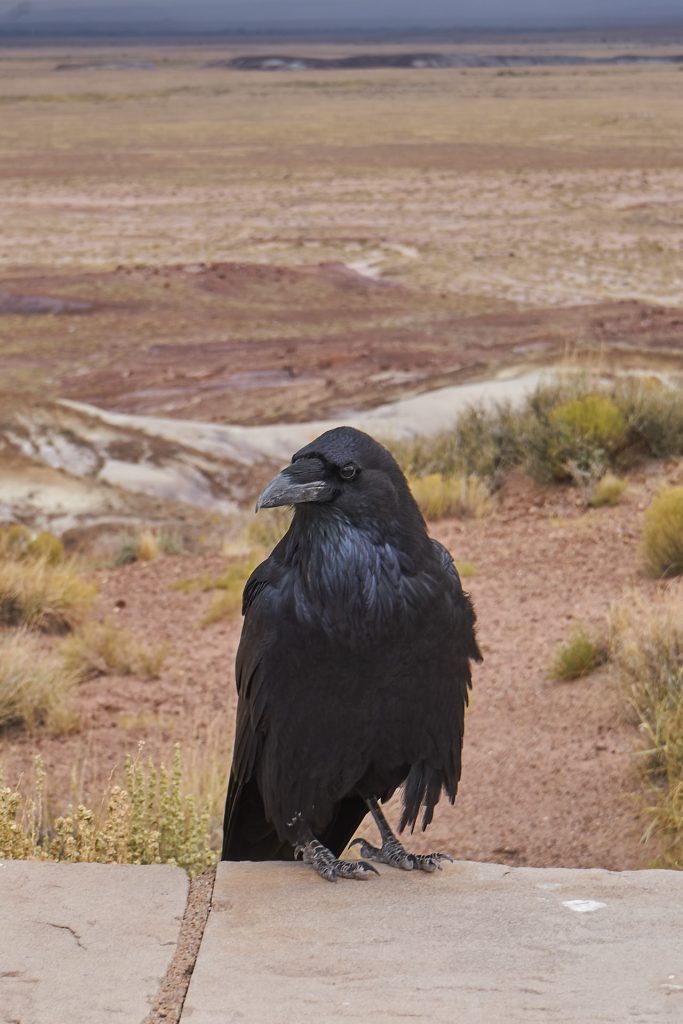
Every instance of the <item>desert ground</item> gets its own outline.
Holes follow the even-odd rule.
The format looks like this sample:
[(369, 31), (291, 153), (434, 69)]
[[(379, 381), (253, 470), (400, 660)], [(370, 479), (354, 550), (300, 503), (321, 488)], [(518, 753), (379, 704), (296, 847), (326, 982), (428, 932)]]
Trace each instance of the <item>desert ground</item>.
[[(114, 569), (99, 548), (80, 547), (100, 591), (94, 616), (113, 616), (143, 639), (169, 645), (160, 680), (110, 674), (79, 685), (77, 731), (62, 735), (10, 726), (0, 733), (0, 763), (11, 781), (27, 776), (35, 751), (44, 755), (54, 807), (85, 794), (91, 799), (140, 740), (155, 758), (181, 741), (194, 776), (218, 792), (227, 773), (234, 707), (233, 666), (240, 618), (199, 625), (212, 596), (171, 589), (177, 581), (221, 572), (238, 508), (246, 508), (277, 462), (267, 453), (252, 463), (192, 451), (192, 472), (203, 472), (211, 485), (180, 502), (141, 491), (135, 469), (179, 457), (169, 442), (150, 453), (137, 435), (105, 439), (119, 468), (116, 480), (95, 479), (96, 460), (59, 457), (28, 428), (37, 423), (49, 441), (62, 398), (117, 413), (250, 426), (341, 418), (435, 388), (569, 362), (670, 375), (683, 370), (683, 72), (672, 64), (426, 69), (240, 71), (214, 63), (261, 51), (254, 45), (90, 45), (0, 49), (0, 518), (45, 525), (25, 496), (59, 486), (62, 504), (84, 502), (82, 521), (66, 540), (77, 548), (101, 503), (111, 530), (173, 525), (189, 539), (186, 552)], [(577, 621), (603, 630), (611, 604), (635, 589), (648, 595), (659, 587), (642, 570), (639, 545), (642, 512), (661, 483), (683, 483), (681, 462), (641, 466), (618, 507), (587, 510), (573, 487), (542, 487), (517, 474), (506, 480), (487, 518), (435, 522), (432, 532), (475, 569), (467, 582), (477, 608), (485, 663), (477, 671), (467, 729), (462, 789), (455, 808), (442, 807), (428, 836), (413, 837), (420, 850), (439, 845), (460, 857), (537, 865), (644, 867), (657, 859), (657, 843), (641, 844), (646, 819), (637, 757), (639, 739), (607, 668), (572, 683), (552, 682), (547, 671), (555, 649)], [(678, 54), (683, 46), (603, 42), (584, 37), (547, 43), (468, 44), (470, 51)], [(65, 420), (62, 435), (80, 451), (91, 422)], [(352, 47), (289, 44), (286, 50), (328, 56), (356, 52)]]

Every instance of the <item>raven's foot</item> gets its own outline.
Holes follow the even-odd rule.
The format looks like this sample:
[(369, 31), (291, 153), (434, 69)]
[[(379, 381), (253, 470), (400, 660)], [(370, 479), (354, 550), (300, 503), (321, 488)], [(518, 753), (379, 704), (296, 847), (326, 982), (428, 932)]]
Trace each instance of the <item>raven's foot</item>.
[(338, 878), (347, 878), (364, 880), (370, 878), (372, 874), (379, 874), (372, 865), (362, 860), (345, 861), (335, 858), (331, 851), (316, 839), (312, 839), (303, 844), (297, 846), (295, 851), (296, 855), (302, 854), (304, 862), (314, 867), (322, 877), (331, 882), (336, 882)]
[(361, 857), (404, 870), (421, 870), (427, 872), (441, 870), (442, 861), (452, 862), (453, 858), (447, 854), (437, 852), (425, 855), (421, 855), (409, 853), (393, 835), (384, 841), (381, 847), (376, 847), (362, 838), (355, 839), (350, 845), (359, 845)]

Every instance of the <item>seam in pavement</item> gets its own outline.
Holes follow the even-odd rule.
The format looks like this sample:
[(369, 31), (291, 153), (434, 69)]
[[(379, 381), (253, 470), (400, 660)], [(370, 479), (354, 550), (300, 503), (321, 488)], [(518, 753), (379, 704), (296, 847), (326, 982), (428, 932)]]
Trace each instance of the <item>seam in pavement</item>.
[(217, 868), (213, 867), (190, 879), (187, 901), (173, 957), (159, 988), (155, 1001), (143, 1024), (178, 1024), (181, 1015), (211, 907)]

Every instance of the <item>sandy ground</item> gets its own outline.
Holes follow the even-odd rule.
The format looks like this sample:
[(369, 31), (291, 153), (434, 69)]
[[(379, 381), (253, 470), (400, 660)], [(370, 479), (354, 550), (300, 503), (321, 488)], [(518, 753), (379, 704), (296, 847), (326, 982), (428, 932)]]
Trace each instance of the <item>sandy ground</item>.
[[(484, 664), (477, 668), (466, 732), (463, 783), (455, 807), (440, 806), (430, 831), (409, 840), (418, 849), (443, 848), (459, 857), (541, 866), (601, 866), (614, 869), (642, 867), (653, 861), (657, 848), (639, 842), (644, 826), (634, 754), (638, 744), (637, 729), (623, 716), (621, 701), (605, 668), (573, 684), (550, 681), (547, 664), (576, 621), (603, 631), (610, 603), (636, 587), (649, 593), (658, 586), (643, 574), (638, 553), (641, 511), (663, 478), (661, 468), (634, 478), (622, 506), (584, 512), (573, 489), (539, 490), (521, 477), (512, 477), (503, 490), (497, 511), (486, 520), (441, 522), (432, 529), (460, 559), (474, 563), (476, 574), (467, 580), (478, 614)], [(144, 739), (148, 753), (169, 755), (172, 742), (181, 741), (189, 754), (189, 768), (220, 795), (227, 772), (235, 706), (233, 663), (240, 625), (235, 619), (200, 629), (198, 621), (213, 595), (183, 593), (169, 588), (172, 582), (202, 572), (218, 573), (223, 560), (176, 557), (99, 573), (99, 613), (112, 615), (149, 641), (168, 643), (170, 652), (160, 681), (113, 677), (95, 679), (78, 688), (81, 732), (61, 737), (10, 731), (1, 736), (2, 760), (11, 780), (28, 768), (33, 753), (40, 749), (49, 772), (52, 797), (57, 806), (74, 787), (97, 793), (114, 767)], [(666, 479), (680, 481), (681, 467), (670, 466)]]

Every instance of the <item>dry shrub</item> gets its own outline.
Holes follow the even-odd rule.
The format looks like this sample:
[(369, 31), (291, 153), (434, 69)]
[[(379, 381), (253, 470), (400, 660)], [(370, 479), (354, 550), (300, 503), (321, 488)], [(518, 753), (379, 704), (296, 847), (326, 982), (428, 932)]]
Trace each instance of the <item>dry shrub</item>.
[(75, 675), (66, 668), (58, 657), (43, 653), (38, 639), (26, 630), (19, 630), (0, 637), (0, 727), (18, 723), (31, 729), (42, 723), (54, 732), (69, 732), (77, 726), (77, 717), (71, 702), (71, 694), (76, 681)]
[(683, 485), (662, 490), (653, 500), (644, 515), (643, 551), (647, 567), (651, 574), (659, 578), (683, 574)]
[(102, 622), (91, 621), (73, 633), (62, 642), (61, 651), (65, 667), (81, 681), (110, 673), (125, 675), (133, 674), (148, 679), (158, 678), (168, 651), (166, 645), (150, 647), (114, 622), (108, 619)]
[(653, 377), (637, 379), (628, 379), (618, 382), (615, 389), (614, 398), (624, 417), (627, 427), (630, 443), (651, 457), (660, 458), (683, 454), (683, 399), (680, 388), (670, 386)]
[(654, 599), (636, 594), (613, 608), (611, 614), (610, 654), (627, 704), (644, 738), (643, 762), (647, 777), (651, 784), (654, 803), (649, 809), (651, 824), (648, 833), (658, 831), (665, 843), (664, 865), (683, 869), (683, 586), (677, 581)]
[(159, 557), (160, 551), (159, 543), (155, 534), (152, 530), (146, 529), (140, 533), (137, 539), (135, 552), (137, 560), (144, 561), (152, 561)]
[(481, 518), (491, 511), (491, 501), (489, 489), (481, 479), (475, 476), (461, 477), (446, 477), (439, 473), (433, 473), (426, 476), (410, 479), (409, 484), (413, 495), (426, 519), (436, 520), (452, 516), (464, 518)]
[(0, 623), (7, 625), (23, 625), (49, 632), (62, 632), (71, 629), (82, 620), (84, 614), (94, 601), (96, 594), (95, 587), (78, 575), (74, 562), (55, 565), (44, 559), (18, 561), (0, 561)]
[(149, 760), (143, 764), (140, 750), (135, 758), (127, 758), (121, 784), (109, 784), (96, 812), (81, 803), (53, 820), (45, 820), (45, 772), (41, 760), (37, 758), (33, 791), (26, 794), (5, 785), (0, 772), (0, 858), (13, 858), (84, 862), (148, 864), (155, 863), (177, 864), (193, 874), (216, 862), (217, 855), (211, 844), (209, 825), (211, 814), (209, 807), (198, 802), (188, 790), (184, 775), (180, 747), (176, 745), (170, 770), (162, 762), (158, 768)]
[(612, 506), (618, 504), (621, 498), (628, 486), (627, 481), (615, 475), (611, 472), (607, 472), (597, 483), (592, 490), (588, 502), (591, 507), (595, 507)]
[(214, 599), (201, 620), (201, 624), (205, 626), (227, 619), (235, 618), (240, 614), (242, 606), (242, 594), (247, 575), (232, 589), (225, 590)]
[(0, 528), (0, 560), (10, 559), (14, 560), (33, 559), (42, 560), (54, 565), (64, 561), (66, 556), (63, 543), (58, 537), (49, 532), (41, 532), (34, 537), (30, 529), (20, 524), (15, 524)]
[(553, 661), (550, 672), (552, 678), (556, 680), (569, 681), (588, 675), (597, 667), (605, 662), (607, 658), (607, 649), (605, 644), (598, 640), (591, 637), (584, 626), (579, 625), (574, 630), (568, 640), (560, 646)]

